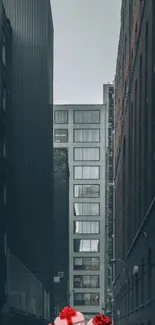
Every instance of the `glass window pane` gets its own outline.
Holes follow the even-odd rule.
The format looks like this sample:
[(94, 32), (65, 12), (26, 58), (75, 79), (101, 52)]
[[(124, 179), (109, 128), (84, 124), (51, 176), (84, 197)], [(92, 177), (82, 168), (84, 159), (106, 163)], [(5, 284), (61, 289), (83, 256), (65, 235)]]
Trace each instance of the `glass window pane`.
[(74, 258), (74, 270), (99, 270), (99, 257), (87, 257), (77, 258), (78, 257)]
[(91, 178), (90, 175), (91, 177), (90, 171), (90, 167), (88, 166), (84, 166), (83, 169), (83, 179), (90, 179)]
[(64, 110), (55, 110), (54, 113), (54, 123), (59, 124), (67, 124), (68, 122), (68, 111)]
[(74, 179), (99, 179), (99, 175), (100, 167), (98, 166), (74, 166)]
[(82, 167), (78, 166), (74, 167), (74, 179), (82, 179)]
[(81, 306), (85, 305), (86, 306), (95, 306), (99, 305), (99, 293), (74, 293), (74, 305)]
[(99, 264), (99, 258), (97, 257), (93, 257), (95, 258), (91, 258), (91, 269), (94, 270), (99, 270), (99, 266), (100, 262)]
[(100, 130), (98, 129), (74, 129), (74, 142), (99, 142), (100, 140)]
[(83, 216), (83, 215), (87, 216), (91, 215), (89, 216), (98, 216), (100, 212), (100, 208), (99, 203), (74, 203), (74, 216)]
[(78, 110), (75, 110), (74, 113), (74, 123), (77, 124), (89, 124), (93, 123), (92, 124), (96, 123), (96, 124), (100, 123), (100, 111), (98, 110), (86, 110), (82, 111)]
[(98, 185), (91, 184), (83, 185), (79, 184), (81, 185), (76, 184), (75, 186), (74, 184), (74, 197), (83, 198), (98, 198), (100, 195), (100, 186)]
[(92, 240), (88, 239), (89, 240), (83, 239), (85, 240), (79, 239), (74, 239), (74, 252), (99, 252), (100, 247), (99, 246), (99, 240), (97, 239)]
[(65, 143), (68, 142), (68, 129), (55, 129), (54, 132), (54, 142), (60, 143), (65, 142)]
[(75, 221), (74, 224), (74, 233), (77, 234), (99, 234), (99, 221)]
[(95, 275), (92, 275), (91, 278), (91, 288), (98, 288), (99, 286), (99, 276)]
[(75, 275), (74, 278), (74, 287), (77, 288), (99, 288), (99, 276), (97, 275)]
[(94, 167), (90, 167), (90, 179), (99, 179), (99, 166), (92, 166)]
[(100, 158), (100, 153), (99, 148), (74, 148), (74, 160), (77, 161), (98, 161)]

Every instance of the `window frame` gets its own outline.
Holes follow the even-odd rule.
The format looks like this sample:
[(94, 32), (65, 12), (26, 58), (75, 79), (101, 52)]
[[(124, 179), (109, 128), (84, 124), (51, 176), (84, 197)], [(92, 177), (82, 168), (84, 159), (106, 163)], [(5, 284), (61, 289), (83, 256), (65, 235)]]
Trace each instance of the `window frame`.
[[(73, 184), (73, 197), (76, 198), (87, 198), (85, 199), (89, 198), (93, 199), (96, 198), (94, 199), (99, 198), (100, 198), (100, 184)], [(77, 186), (81, 186), (82, 188), (82, 193), (83, 191), (83, 187), (86, 186), (97, 186), (99, 190), (98, 192), (98, 196), (82, 196), (84, 195), (80, 196), (75, 196), (75, 189)]]
[[(76, 165), (74, 166), (73, 167), (73, 174), (74, 180), (100, 180), (100, 166), (98, 165)], [(83, 168), (85, 167), (94, 168), (92, 167), (96, 168), (97, 167), (98, 168), (99, 176), (98, 178), (83, 178)], [(81, 167), (82, 169), (82, 178), (75, 178), (75, 173), (76, 167)]]
[[(68, 143), (68, 128), (63, 129), (59, 128), (55, 128), (54, 131), (54, 143)], [(55, 141), (55, 131), (57, 131), (58, 130), (67, 131), (67, 141), (65, 141), (59, 142)]]
[[(63, 125), (68, 124), (68, 110), (63, 110), (55, 109), (54, 112), (54, 124), (59, 125)], [(67, 122), (62, 122), (64, 123), (59, 122), (58, 124), (56, 121), (56, 113), (59, 112), (67, 112)]]
[(99, 209), (99, 210), (98, 214), (92, 214), (84, 215), (86, 214), (79, 215), (75, 215), (75, 214), (74, 212), (74, 217), (78, 217), (76, 216), (81, 217), (85, 216), (88, 217), (86, 216), (95, 217), (99, 217), (100, 215), (100, 202), (73, 202), (73, 211), (75, 211), (75, 207), (74, 209), (75, 204), (85, 204), (83, 205), (88, 204), (89, 205), (94, 204), (98, 205)]
[[(73, 257), (73, 267), (74, 271), (95, 271), (95, 272), (100, 270), (100, 257), (98, 256), (81, 256), (83, 257), (79, 256), (81, 257), (74, 256), (76, 257)], [(75, 259), (79, 259), (80, 258), (82, 259), (82, 266), (81, 270), (79, 267), (78, 269), (74, 267), (76, 266), (75, 262)], [(83, 263), (83, 259), (84, 260), (89, 258), (91, 262), (91, 264), (90, 262), (91, 268), (87, 269), (88, 268), (83, 268), (83, 266), (87, 265)], [(92, 262), (92, 261), (94, 258), (98, 259), (98, 268), (94, 268), (96, 269), (92, 268), (93, 263)]]
[[(74, 235), (100, 235), (100, 221), (98, 220), (74, 220), (73, 227), (73, 231)], [(96, 222), (94, 223), (98, 223), (98, 226), (99, 232), (95, 233), (97, 232), (88, 232), (90, 233), (86, 232), (88, 233), (83, 232), (81, 233), (77, 233), (75, 232), (76, 222), (82, 223), (86, 222), (87, 223), (91, 222), (90, 223)], [(90, 227), (91, 229), (91, 226)]]
[[(85, 253), (83, 254), (94, 253), (92, 254), (96, 253), (96, 254), (100, 253), (100, 238), (94, 239), (96, 238), (86, 238), (88, 239), (84, 238), (83, 239), (81, 238), (74, 238), (73, 241), (73, 249), (74, 253)], [(85, 242), (83, 241), (90, 241), (90, 250), (88, 251), (83, 251), (83, 250), (79, 252), (80, 251), (75, 251), (75, 241), (77, 241), (77, 240)], [(98, 241), (98, 251), (91, 250), (91, 242), (94, 241)]]
[[(76, 143), (100, 143), (100, 129), (92, 128), (74, 128), (73, 131), (73, 142)], [(79, 130), (80, 131), (87, 131), (85, 130), (91, 131), (92, 130), (99, 131), (99, 140), (97, 141), (87, 141), (89, 140), (85, 141), (75, 141), (75, 132)]]
[[(73, 160), (76, 161), (90, 161), (93, 162), (100, 161), (100, 147), (74, 147), (73, 150)], [(78, 160), (75, 159), (75, 153), (76, 149), (83, 149), (81, 150), (86, 149), (98, 149), (99, 155), (99, 159), (91, 160), (93, 159), (89, 160), (91, 159), (85, 160), (83, 158), (83, 157), (82, 158), (81, 160), (78, 159)], [(82, 154), (82, 157), (83, 156), (83, 151)]]
[[(74, 289), (99, 289), (100, 287), (100, 275), (98, 274), (74, 274), (73, 277), (73, 285)], [(82, 286), (76, 286), (75, 283), (75, 277), (79, 277), (83, 280), (81, 280), (82, 284)], [(84, 277), (86, 276), (90, 277), (89, 282), (90, 282), (90, 286), (84, 286)], [(91, 284), (92, 280), (91, 280), (94, 276), (98, 278), (97, 281), (97, 286), (93, 287), (95, 286), (91, 286)]]
[[(87, 125), (96, 124), (100, 124), (100, 110), (98, 109), (93, 110), (87, 109), (89, 110), (84, 109), (86, 110), (73, 110), (73, 122), (74, 126), (76, 124), (89, 124)], [(82, 123), (84, 122), (80, 123), (82, 122), (76, 122), (75, 119), (75, 112), (82, 112), (80, 113), (89, 112), (98, 112), (99, 114), (99, 122), (90, 122), (84, 123), (86, 122)]]
[[(77, 306), (99, 306), (100, 304), (100, 293), (98, 292), (74, 292), (73, 297), (74, 305)], [(81, 297), (83, 297), (83, 299), (81, 299), (82, 303), (83, 301), (84, 303), (84, 295), (88, 295), (88, 294), (92, 295), (90, 294), (97, 295), (98, 297), (98, 304), (92, 305), (94, 304), (79, 304), (75, 303), (75, 302), (79, 301), (75, 299), (75, 295), (81, 295)]]

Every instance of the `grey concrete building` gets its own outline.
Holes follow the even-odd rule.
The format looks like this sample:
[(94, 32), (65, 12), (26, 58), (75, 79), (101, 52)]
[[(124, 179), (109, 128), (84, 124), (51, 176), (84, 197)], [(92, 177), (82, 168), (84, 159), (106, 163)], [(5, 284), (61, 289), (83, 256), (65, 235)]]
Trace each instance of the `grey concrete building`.
[(53, 132), (52, 128), (53, 118), (53, 26), (50, 0), (4, 0), (4, 5), (7, 16), (10, 20), (12, 29), (12, 119), (11, 157), (9, 162), (11, 166), (11, 183), (7, 191), (6, 202), (9, 216), (8, 231), (8, 245), (11, 250), (24, 264), (45, 285), (47, 291), (51, 291), (52, 279), (51, 275), (52, 263), (52, 258), (50, 259), (52, 248), (52, 237), (51, 233), (52, 225), (52, 215), (53, 211), (52, 202), (52, 146), (53, 142), (52, 138)]
[(69, 288), (70, 304), (77, 308), (85, 314), (85, 319), (89, 320), (92, 315), (103, 311), (104, 305), (104, 276), (105, 270), (104, 263), (105, 256), (104, 252), (105, 242), (105, 161), (106, 136), (107, 114), (107, 109), (106, 105), (56, 105), (54, 108), (54, 146), (60, 148), (68, 147), (69, 167), (70, 171), (69, 192)]

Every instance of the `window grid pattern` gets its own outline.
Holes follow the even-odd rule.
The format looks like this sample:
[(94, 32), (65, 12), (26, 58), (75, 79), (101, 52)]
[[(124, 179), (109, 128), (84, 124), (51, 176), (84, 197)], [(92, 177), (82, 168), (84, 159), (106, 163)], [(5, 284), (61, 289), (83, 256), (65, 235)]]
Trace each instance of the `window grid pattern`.
[(91, 184), (75, 184), (73, 189), (74, 191), (74, 197), (77, 198), (99, 198), (100, 196), (100, 187), (99, 185)]
[(54, 123), (57, 124), (67, 124), (68, 122), (68, 111), (66, 110), (55, 110), (54, 113)]
[(100, 123), (100, 111), (98, 110), (85, 110), (79, 111), (81, 110), (75, 110), (74, 113), (74, 124), (96, 124)]
[(99, 304), (99, 293), (74, 293), (74, 305), (77, 306), (98, 306)]
[(100, 159), (100, 148), (74, 148), (74, 160), (77, 161), (99, 161)]
[(99, 275), (74, 275), (74, 288), (99, 288)]
[(99, 230), (100, 226), (99, 221), (75, 221), (74, 224), (74, 234), (99, 234), (100, 232), (100, 228)]
[(74, 270), (99, 270), (100, 266), (100, 261), (99, 257), (75, 257), (73, 262), (74, 266)]
[(98, 166), (74, 166), (74, 179), (88, 179), (86, 180), (93, 179), (99, 179), (100, 175), (100, 167)]
[(100, 250), (100, 243), (99, 239), (74, 239), (74, 252), (99, 252)]
[(68, 142), (68, 129), (55, 129), (54, 132), (54, 142), (59, 143), (64, 143)]
[(99, 216), (100, 212), (100, 206), (98, 202), (96, 203), (92, 203), (82, 202), (84, 203), (78, 202), (80, 203), (74, 203), (74, 216)]
[(83, 143), (91, 142), (91, 143), (95, 142), (99, 142), (100, 140), (100, 130), (98, 129), (74, 129), (74, 142), (85, 142)]

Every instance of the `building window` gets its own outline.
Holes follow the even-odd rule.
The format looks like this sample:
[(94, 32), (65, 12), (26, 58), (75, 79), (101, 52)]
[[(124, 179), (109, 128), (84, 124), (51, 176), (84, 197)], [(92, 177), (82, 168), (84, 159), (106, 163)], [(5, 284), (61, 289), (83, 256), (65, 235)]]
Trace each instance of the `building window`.
[(88, 203), (85, 202), (81, 203), (74, 203), (74, 216), (99, 216), (100, 212), (100, 207), (99, 203)]
[(55, 129), (54, 132), (54, 142), (59, 143), (64, 143), (68, 142), (68, 129)]
[(128, 299), (128, 313), (130, 313), (130, 307), (131, 309), (130, 304), (130, 278), (128, 278), (128, 291), (127, 289), (128, 293), (127, 291)]
[(100, 185), (90, 184), (81, 184), (77, 185), (78, 184), (74, 185), (74, 197), (77, 198), (99, 198), (100, 196)]
[(77, 161), (99, 161), (100, 157), (100, 148), (74, 148), (74, 160)]
[(100, 175), (100, 167), (98, 166), (74, 166), (74, 179), (99, 179)]
[(99, 270), (100, 266), (100, 261), (99, 257), (75, 257), (74, 260), (74, 270), (91, 270), (96, 271), (94, 270)]
[(74, 288), (99, 288), (99, 275), (74, 275)]
[(100, 140), (100, 130), (98, 129), (74, 129), (74, 142), (85, 142), (85, 143), (89, 142), (93, 143), (94, 142), (99, 142)]
[(144, 284), (145, 286), (144, 279), (144, 260), (142, 260), (141, 267), (141, 304), (144, 304)]
[(55, 110), (54, 113), (54, 123), (57, 124), (67, 124), (68, 122), (68, 111), (66, 110)]
[(75, 111), (74, 112), (74, 124), (96, 124), (100, 123), (100, 111), (98, 110), (92, 111), (94, 110), (89, 110), (89, 111), (87, 110), (83, 111), (77, 110)]
[(134, 276), (132, 276), (132, 280), (131, 293), (131, 311), (135, 310), (134, 309)]
[(2, 58), (4, 66), (6, 66), (6, 40), (5, 35), (3, 35), (3, 39), (2, 52)]
[(99, 234), (100, 232), (100, 226), (99, 221), (75, 221), (74, 224), (74, 234)]
[(6, 205), (7, 201), (7, 192), (6, 194), (7, 190), (6, 192), (6, 186), (5, 184), (4, 191), (4, 205)]
[(151, 249), (149, 249), (148, 254), (148, 268), (147, 281), (147, 285), (148, 291), (147, 298), (148, 300), (152, 299), (152, 253)]
[(4, 85), (3, 92), (3, 109), (5, 112), (6, 108), (6, 89)]
[(137, 274), (135, 277), (135, 303), (136, 303), (135, 307), (138, 308), (139, 306), (139, 279)]
[(98, 306), (99, 304), (99, 293), (74, 293), (74, 305), (77, 306)]
[(7, 158), (6, 157), (6, 142), (4, 142), (3, 145), (3, 157)]
[(97, 239), (74, 239), (74, 252), (80, 252), (78, 253), (85, 252), (83, 253), (88, 252), (99, 252), (100, 250), (100, 241)]

